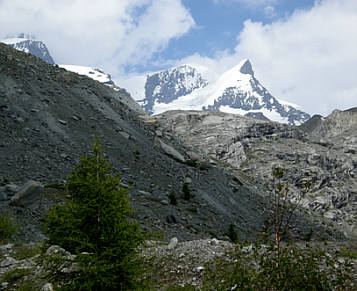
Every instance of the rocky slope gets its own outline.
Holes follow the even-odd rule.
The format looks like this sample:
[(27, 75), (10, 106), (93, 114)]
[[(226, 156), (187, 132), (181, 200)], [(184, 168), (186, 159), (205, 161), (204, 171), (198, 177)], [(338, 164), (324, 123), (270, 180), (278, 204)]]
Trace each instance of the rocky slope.
[[(51, 184), (63, 184), (67, 176), (80, 157), (89, 153), (91, 141), (94, 136), (99, 137), (103, 146), (104, 155), (113, 163), (115, 170), (121, 173), (123, 187), (135, 184), (130, 193), (132, 203), (136, 210), (133, 218), (141, 223), (143, 230), (161, 231), (165, 238), (175, 236), (182, 240), (212, 237), (223, 237), (230, 224), (234, 224), (241, 239), (254, 239), (261, 228), (266, 215), (263, 188), (240, 181), (230, 169), (225, 170), (215, 164), (211, 165), (204, 157), (199, 157), (195, 150), (191, 151), (173, 136), (165, 138), (157, 129), (158, 122), (155, 118), (143, 115), (129, 105), (134, 102), (125, 91), (116, 91), (85, 76), (69, 72), (56, 66), (52, 66), (33, 56), (15, 50), (4, 44), (0, 44), (0, 184), (0, 213), (10, 212), (20, 226), (21, 232), (19, 239), (31, 241), (44, 238), (41, 234), (42, 216), (53, 203), (61, 200), (67, 195), (63, 191), (51, 188)], [(35, 180), (41, 182), (49, 192), (39, 194), (37, 202), (25, 208), (9, 204), (21, 185), (28, 180)], [(315, 225), (313, 221), (300, 217), (293, 235), (300, 235), (309, 232), (311, 228), (324, 232), (323, 228)], [(184, 182), (188, 184), (193, 198), (187, 201), (183, 199), (182, 189)], [(178, 206), (170, 205), (168, 195), (175, 192), (178, 202)], [(184, 163), (190, 158), (200, 160), (200, 166), (195, 167), (192, 163)]]
[(286, 168), (285, 180), (290, 184), (291, 201), (295, 200), (301, 193), (301, 186), (305, 180), (312, 180), (312, 188), (302, 201), (302, 207), (312, 215), (329, 219), (331, 224), (343, 230), (348, 237), (356, 236), (357, 188), (356, 169), (357, 165), (356, 144), (357, 137), (356, 108), (342, 112), (336, 111), (326, 118), (314, 117), (299, 128), (282, 124), (248, 118), (226, 113), (194, 111), (172, 111), (161, 114), (156, 117), (160, 123), (159, 129), (164, 136), (176, 135), (193, 148), (200, 150), (202, 154), (208, 155), (239, 170), (243, 174), (252, 178), (256, 183), (260, 182), (264, 184), (267, 189), (273, 189), (271, 170), (273, 166), (280, 166)]
[(240, 114), (260, 119), (266, 119), (294, 125), (298, 125), (309, 119), (309, 115), (301, 110), (295, 105), (279, 100), (271, 95), (266, 88), (264, 88), (254, 75), (252, 66), (249, 60), (244, 60), (224, 73), (215, 81), (208, 81), (205, 77), (208, 73), (206, 68), (185, 65), (177, 67), (148, 76), (145, 85), (145, 98), (140, 101), (145, 111), (151, 114), (158, 114), (168, 110), (209, 110)]

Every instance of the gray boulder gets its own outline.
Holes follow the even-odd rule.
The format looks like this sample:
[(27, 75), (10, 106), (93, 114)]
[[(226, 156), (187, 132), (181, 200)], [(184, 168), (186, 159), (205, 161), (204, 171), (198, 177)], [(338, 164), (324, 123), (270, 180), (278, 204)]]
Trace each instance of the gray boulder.
[(54, 289), (53, 288), (53, 284), (51, 283), (46, 283), (41, 289), (41, 291), (53, 291)]
[(176, 247), (178, 243), (178, 239), (175, 237), (171, 239), (169, 244), (167, 248), (169, 249), (173, 249), (176, 248)]
[(6, 192), (7, 192), (8, 195), (14, 195), (18, 190), (18, 186), (12, 183), (8, 183), (10, 184), (5, 185), (5, 187), (4, 187)]
[(26, 208), (38, 203), (41, 201), (44, 188), (44, 187), (40, 182), (34, 181), (29, 181), (19, 188), (17, 193), (13, 196), (9, 205), (12, 206), (17, 206)]
[(177, 150), (163, 142), (162, 140), (158, 139), (156, 139), (156, 140), (160, 147), (165, 153), (166, 154), (171, 157), (178, 161), (183, 162), (187, 161), (186, 160), (184, 156), (177, 151)]
[(3, 191), (4, 190), (0, 188), (0, 201), (4, 201), (7, 200), (8, 196), (7, 198), (7, 194)]

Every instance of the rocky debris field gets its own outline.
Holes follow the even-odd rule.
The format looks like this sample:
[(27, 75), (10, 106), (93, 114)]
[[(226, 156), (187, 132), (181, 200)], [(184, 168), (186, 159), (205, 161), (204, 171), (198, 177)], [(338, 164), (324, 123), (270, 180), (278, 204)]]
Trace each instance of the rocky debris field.
[(257, 120), (236, 115), (217, 112), (183, 111), (171, 111), (156, 116), (157, 122), (157, 132), (168, 138), (178, 136), (182, 142), (220, 162), (227, 167), (235, 169), (240, 177), (248, 177), (256, 185), (263, 184), (267, 194), (274, 189), (274, 183), (271, 173), (273, 167), (279, 166), (287, 169), (283, 180), (288, 183), (290, 188), (290, 200), (294, 203), (302, 192), (302, 186), (305, 181), (312, 181), (311, 188), (302, 201), (301, 206), (318, 221), (321, 217), (328, 219), (327, 224), (336, 229), (340, 229), (347, 237), (357, 237), (357, 215), (357, 181), (356, 177), (357, 159), (357, 110), (355, 108), (344, 111), (336, 110), (326, 118), (316, 116), (300, 127), (295, 127), (267, 121)]

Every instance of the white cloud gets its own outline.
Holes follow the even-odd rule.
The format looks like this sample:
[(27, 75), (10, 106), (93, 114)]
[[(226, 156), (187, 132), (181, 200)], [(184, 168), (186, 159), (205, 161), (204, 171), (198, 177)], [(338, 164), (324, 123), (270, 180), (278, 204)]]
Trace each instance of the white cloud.
[(274, 4), (278, 2), (278, 0), (213, 0), (213, 2), (217, 4), (222, 3), (232, 3), (234, 2), (243, 4), (249, 7), (265, 6)]
[(262, 80), (275, 96), (297, 103), (311, 113), (329, 114), (335, 108), (345, 109), (357, 105), (356, 84), (357, 68), (357, 2), (353, 0), (326, 0), (317, 2), (314, 7), (307, 11), (297, 11), (290, 17), (282, 21), (275, 22), (270, 25), (265, 25), (249, 21), (245, 22), (244, 28), (239, 37), (239, 43), (236, 48), (236, 55), (245, 56), (251, 59), (256, 70)]
[(277, 16), (277, 14), (274, 7), (270, 5), (268, 7), (267, 5), (264, 9), (264, 13), (267, 18), (273, 18)]
[(144, 63), (155, 53), (166, 47), (170, 39), (181, 36), (195, 26), (193, 18), (179, 0), (106, 0), (102, 1), (92, 0), (64, 0), (60, 1), (42, 0), (1, 0), (0, 5), (0, 37), (21, 32), (34, 34), (48, 45), (56, 61), (77, 64), (94, 66), (100, 64), (113, 73), (118, 70), (118, 65)]
[(242, 58), (249, 58), (252, 63), (256, 76), (269, 91), (276, 97), (299, 105), (308, 113), (326, 115), (336, 108), (341, 110), (357, 106), (357, 33), (357, 0), (325, 0), (315, 2), (314, 7), (308, 10), (300, 10), (281, 20), (265, 25), (259, 22), (246, 21), (243, 28), (238, 37), (238, 43), (233, 54), (223, 52), (212, 58), (205, 58), (197, 54), (186, 58), (180, 62), (195, 62), (209, 67), (219, 73), (238, 63)]

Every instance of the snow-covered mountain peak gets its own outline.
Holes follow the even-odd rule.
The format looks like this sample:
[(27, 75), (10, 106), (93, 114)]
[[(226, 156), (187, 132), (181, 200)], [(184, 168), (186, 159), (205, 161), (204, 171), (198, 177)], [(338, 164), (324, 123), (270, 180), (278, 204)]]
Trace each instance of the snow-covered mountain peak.
[(23, 34), (19, 34), (21, 35), (14, 37), (5, 39), (0, 41), (1, 42), (6, 44), (20, 51), (26, 52), (36, 56), (53, 65), (55, 64), (55, 63), (46, 46), (42, 41), (36, 40), (29, 37), (27, 37)]
[(110, 75), (103, 72), (103, 70), (96, 68), (74, 65), (58, 65), (62, 68), (66, 69), (66, 70), (74, 72), (81, 75), (85, 75), (95, 80), (110, 86), (114, 86), (114, 82), (112, 80)]
[(226, 82), (230, 81), (231, 83), (236, 81), (239, 80), (248, 80), (252, 78), (254, 78), (254, 74), (251, 63), (248, 59), (244, 59), (236, 65), (231, 68), (222, 74), (217, 81), (219, 83), (223, 81), (223, 80), (227, 80), (224, 82)]
[(240, 70), (240, 73), (244, 74), (248, 74), (252, 76), (253, 78), (254, 76), (254, 72), (252, 68), (252, 66), (249, 60), (247, 59), (243, 59), (245, 60), (241, 61), (237, 67), (240, 67), (239, 72)]
[(208, 85), (207, 81), (196, 68), (189, 65), (179, 65), (181, 66), (174, 67), (167, 70), (152, 74), (147, 76), (145, 87), (145, 99), (142, 100), (142, 105), (146, 112), (150, 113), (154, 113), (153, 109), (156, 103), (168, 104), (170, 103), (179, 97), (187, 95), (191, 93), (196, 89), (203, 88)]
[(145, 85), (145, 99), (139, 100), (145, 111), (151, 114), (158, 114), (170, 110), (212, 110), (225, 112), (239, 114), (262, 119), (267, 118), (271, 120), (294, 125), (298, 125), (307, 120), (310, 116), (306, 113), (302, 111), (296, 106), (279, 100), (271, 95), (255, 77), (251, 62), (247, 58), (243, 60), (225, 72), (213, 81), (209, 81), (205, 77), (207, 72), (203, 73), (193, 65), (184, 65), (176, 67), (148, 76)]

